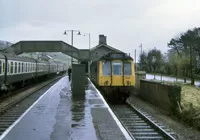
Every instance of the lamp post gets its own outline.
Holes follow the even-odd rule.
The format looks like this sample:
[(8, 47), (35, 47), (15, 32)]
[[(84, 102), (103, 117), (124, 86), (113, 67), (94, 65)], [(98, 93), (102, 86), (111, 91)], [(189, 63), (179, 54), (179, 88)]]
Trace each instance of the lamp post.
[(90, 52), (91, 42), (90, 33), (84, 33), (84, 36), (88, 35), (89, 39), (89, 62), (90, 60)]
[(73, 63), (73, 53), (72, 49), (73, 45), (73, 34), (74, 32), (78, 32), (77, 36), (78, 35), (81, 35), (79, 30), (65, 30), (64, 33), (64, 35), (67, 35), (67, 31), (70, 32), (71, 32), (71, 47), (72, 45), (71, 50), (71, 66)]
[(142, 42), (140, 46), (139, 46), (141, 49), (141, 55), (142, 53)]
[(89, 55), (88, 68), (88, 76), (90, 76), (90, 68), (91, 54), (91, 50), (90, 52), (91, 44), (91, 40), (90, 33), (84, 33), (83, 36), (84, 36), (88, 35), (89, 39), (88, 37), (89, 41), (88, 39), (89, 43)]

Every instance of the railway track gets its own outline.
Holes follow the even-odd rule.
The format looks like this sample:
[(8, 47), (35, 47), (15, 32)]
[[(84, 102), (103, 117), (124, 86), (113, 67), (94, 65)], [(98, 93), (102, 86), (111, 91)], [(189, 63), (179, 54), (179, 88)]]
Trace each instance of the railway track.
[(133, 107), (128, 104), (123, 104), (121, 105), (110, 105), (111, 108), (122, 124), (128, 132), (130, 136), (134, 139), (138, 140), (139, 139), (149, 139), (147, 140), (154, 139), (152, 140), (160, 139), (164, 139), (175, 140), (175, 139), (172, 135), (176, 136), (175, 135), (175, 134), (168, 129), (166, 129), (163, 125), (159, 125), (156, 121), (151, 121), (153, 120), (152, 117), (147, 114), (140, 111)]
[(57, 77), (57, 78), (46, 81), (36, 87), (29, 89), (15, 95), (12, 94), (12, 95), (8, 97), (7, 96), (5, 100), (1, 100), (0, 105), (0, 137), (4, 132), (4, 131), (10, 127), (28, 108), (47, 90), (49, 86), (46, 85), (52, 85), (61, 77)]

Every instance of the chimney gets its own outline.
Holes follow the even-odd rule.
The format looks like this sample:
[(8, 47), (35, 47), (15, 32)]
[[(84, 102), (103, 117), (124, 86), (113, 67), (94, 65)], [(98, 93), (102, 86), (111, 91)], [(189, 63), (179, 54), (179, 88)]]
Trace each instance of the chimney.
[(102, 35), (99, 35), (99, 45), (102, 44), (106, 44), (107, 46), (106, 36)]

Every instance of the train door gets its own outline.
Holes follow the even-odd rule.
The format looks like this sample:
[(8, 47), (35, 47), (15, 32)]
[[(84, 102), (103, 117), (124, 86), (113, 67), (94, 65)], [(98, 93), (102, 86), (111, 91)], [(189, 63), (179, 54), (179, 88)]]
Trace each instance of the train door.
[(102, 75), (100, 81), (101, 81), (105, 82), (103, 83), (100, 82), (101, 85), (108, 86), (112, 85), (111, 69), (111, 62), (109, 61), (103, 61), (102, 64), (102, 69), (101, 67), (102, 71), (103, 72), (99, 71), (101, 72), (100, 75)]
[(132, 65), (130, 61), (124, 61), (124, 66), (123, 64), (124, 68), (124, 71), (123, 69), (124, 73), (124, 80), (123, 78), (124, 85), (128, 86), (126, 85), (130, 86), (132, 83), (133, 85), (133, 78), (132, 69)]
[(112, 64), (112, 86), (122, 86), (123, 84), (122, 68), (122, 62), (120, 61), (113, 61)]

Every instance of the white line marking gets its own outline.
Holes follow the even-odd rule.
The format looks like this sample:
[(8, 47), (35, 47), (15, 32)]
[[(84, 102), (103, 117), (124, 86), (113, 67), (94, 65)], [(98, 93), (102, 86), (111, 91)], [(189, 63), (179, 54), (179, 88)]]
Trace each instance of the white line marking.
[(126, 138), (128, 140), (132, 140), (132, 139), (128, 133), (122, 125), (121, 123), (110, 108), (109, 106), (101, 94), (91, 81), (89, 78), (87, 79), (91, 82), (89, 83), (92, 83), (93, 86), (101, 98), (108, 109), (113, 118), (119, 127)]
[[(42, 97), (43, 98), (48, 92), (49, 91), (56, 85), (58, 84), (55, 84), (47, 90), (41, 97), (40, 95), (40, 98), (33, 103), (19, 118), (8, 128), (7, 128), (5, 132), (4, 130), (4, 133), (0, 136), (0, 140), (2, 140), (13, 128), (14, 127), (18, 124), (16, 123), (20, 123), (18, 122), (21, 121), (22, 118), (36, 105), (39, 101), (39, 99), (40, 101)], [(64, 78), (66, 77), (64, 77), (57, 82), (58, 83), (60, 81)]]

